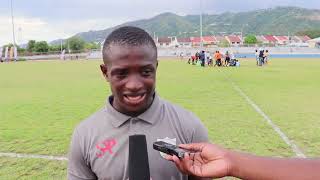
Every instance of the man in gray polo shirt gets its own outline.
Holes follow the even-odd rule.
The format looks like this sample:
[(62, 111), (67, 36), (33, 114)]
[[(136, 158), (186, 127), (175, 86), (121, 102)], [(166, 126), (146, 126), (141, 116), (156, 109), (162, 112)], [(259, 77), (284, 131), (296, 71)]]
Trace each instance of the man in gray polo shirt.
[(128, 180), (128, 140), (130, 135), (137, 134), (145, 134), (147, 139), (150, 173), (153, 180), (179, 180), (196, 179), (196, 178), (181, 174), (174, 164), (163, 158), (158, 151), (153, 150), (152, 143), (160, 139), (175, 144), (201, 142), (207, 142), (208, 138), (206, 129), (197, 117), (190, 112), (182, 108), (172, 104), (160, 98), (155, 91), (156, 73), (158, 63), (157, 60), (157, 49), (155, 43), (148, 33), (139, 28), (127, 26), (119, 28), (114, 31), (106, 38), (103, 49), (103, 57), (104, 63), (100, 67), (104, 77), (109, 82), (112, 94), (106, 102), (106, 106), (83, 121), (75, 128), (72, 139), (69, 152), (68, 177), (69, 180), (84, 180), (93, 179), (116, 180)]

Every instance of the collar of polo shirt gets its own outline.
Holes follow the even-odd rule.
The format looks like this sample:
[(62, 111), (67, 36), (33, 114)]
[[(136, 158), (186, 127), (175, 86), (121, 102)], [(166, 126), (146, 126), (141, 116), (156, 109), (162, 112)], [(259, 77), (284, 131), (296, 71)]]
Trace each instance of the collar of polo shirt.
[(137, 117), (132, 117), (119, 112), (112, 106), (110, 102), (111, 98), (114, 98), (111, 96), (109, 97), (106, 103), (106, 110), (109, 117), (113, 126), (118, 127), (119, 127), (127, 121), (132, 118), (137, 118), (146, 122), (153, 125), (160, 116), (161, 110), (161, 102), (159, 96), (155, 93), (153, 101), (151, 105), (145, 112), (141, 114)]

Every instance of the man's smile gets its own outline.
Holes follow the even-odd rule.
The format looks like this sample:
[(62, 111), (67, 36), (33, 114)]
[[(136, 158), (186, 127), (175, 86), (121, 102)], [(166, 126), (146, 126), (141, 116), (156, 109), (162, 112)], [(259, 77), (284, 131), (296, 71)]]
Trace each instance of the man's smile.
[(139, 105), (140, 104), (144, 101), (145, 101), (146, 95), (146, 93), (141, 93), (137, 94), (126, 94), (124, 95), (124, 99), (125, 103), (131, 105), (131, 106), (135, 105)]

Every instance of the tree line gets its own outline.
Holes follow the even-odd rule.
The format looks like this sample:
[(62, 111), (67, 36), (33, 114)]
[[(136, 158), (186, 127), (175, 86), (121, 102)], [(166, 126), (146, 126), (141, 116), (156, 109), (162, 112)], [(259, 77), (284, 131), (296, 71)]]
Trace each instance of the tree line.
[(320, 37), (320, 29), (315, 29), (311, 30), (307, 30), (298, 32), (295, 34), (302, 36), (306, 35), (310, 37), (312, 39)]
[[(24, 53), (42, 53), (59, 52), (64, 49), (65, 49), (67, 53), (69, 49), (72, 52), (80, 52), (88, 50), (96, 49), (100, 49), (100, 45), (99, 43), (91, 42), (85, 42), (82, 38), (75, 36), (72, 37), (66, 40), (62, 44), (50, 44), (45, 41), (41, 41), (29, 40), (25, 49), (18, 46), (17, 47), (18, 52), (19, 54)], [(11, 43), (3, 46), (3, 51), (4, 51), (6, 47), (11, 47), (14, 45)]]

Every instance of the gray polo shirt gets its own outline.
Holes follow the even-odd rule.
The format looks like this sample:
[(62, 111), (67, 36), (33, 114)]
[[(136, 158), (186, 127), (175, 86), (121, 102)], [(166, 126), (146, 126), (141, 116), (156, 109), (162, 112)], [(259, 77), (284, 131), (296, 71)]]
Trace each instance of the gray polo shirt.
[(153, 150), (152, 144), (159, 139), (166, 139), (172, 142), (176, 141), (176, 144), (198, 142), (204, 142), (208, 141), (207, 130), (196, 116), (190, 112), (184, 109), (159, 98), (156, 94), (154, 100), (148, 110), (137, 117), (130, 117), (119, 112), (114, 109), (108, 100), (106, 106), (83, 121), (75, 128), (72, 138), (69, 152), (68, 175), (69, 180), (83, 179), (124, 180), (128, 180), (128, 164), (129, 136), (135, 134), (145, 134), (147, 139), (147, 144), (150, 170), (150, 174), (153, 180), (186, 180), (188, 177), (180, 173), (172, 162), (165, 160), (158, 151)]

